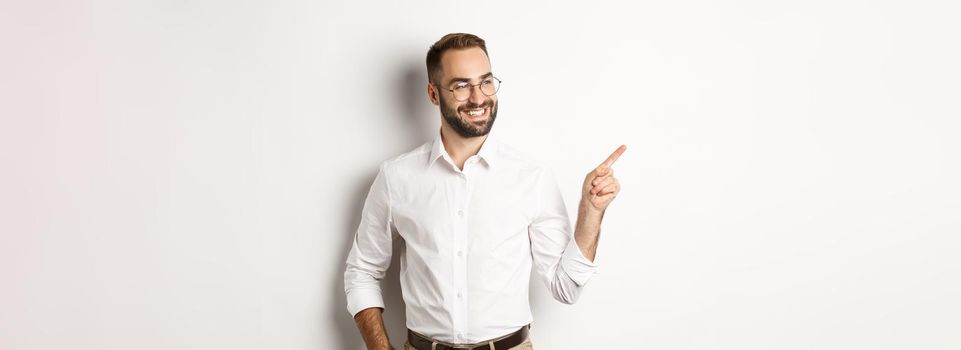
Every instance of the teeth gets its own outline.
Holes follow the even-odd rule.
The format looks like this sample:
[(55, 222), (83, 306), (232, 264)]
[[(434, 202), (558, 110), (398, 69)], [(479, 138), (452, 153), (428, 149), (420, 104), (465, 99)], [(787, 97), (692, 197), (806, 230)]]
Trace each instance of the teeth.
[(481, 115), (484, 111), (485, 109), (483, 108), (479, 108), (481, 109), (476, 109), (468, 110), (468, 114), (471, 116), (476, 116)]

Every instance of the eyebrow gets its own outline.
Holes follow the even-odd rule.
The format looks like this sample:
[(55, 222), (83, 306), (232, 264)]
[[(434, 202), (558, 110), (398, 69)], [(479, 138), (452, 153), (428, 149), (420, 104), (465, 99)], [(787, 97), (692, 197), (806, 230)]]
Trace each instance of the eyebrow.
[[(454, 83), (457, 82), (470, 82), (470, 78), (456, 77), (450, 79), (447, 85), (449, 86)], [(493, 76), (492, 72), (488, 72), (478, 77), (478, 79), (482, 80), (486, 78), (491, 77)]]

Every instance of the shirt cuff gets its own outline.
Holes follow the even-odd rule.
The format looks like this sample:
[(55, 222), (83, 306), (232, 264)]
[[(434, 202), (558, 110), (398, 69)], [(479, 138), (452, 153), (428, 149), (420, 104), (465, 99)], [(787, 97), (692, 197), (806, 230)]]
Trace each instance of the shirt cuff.
[(569, 244), (564, 253), (561, 263), (564, 270), (578, 286), (582, 286), (586, 284), (591, 277), (598, 271), (598, 265), (592, 262), (584, 256), (580, 249), (576, 244), (576, 240), (572, 237)]
[(347, 308), (352, 317), (361, 311), (368, 308), (375, 307), (384, 308), (383, 298), (380, 290), (374, 289), (354, 289), (347, 293), (346, 297), (347, 299)]

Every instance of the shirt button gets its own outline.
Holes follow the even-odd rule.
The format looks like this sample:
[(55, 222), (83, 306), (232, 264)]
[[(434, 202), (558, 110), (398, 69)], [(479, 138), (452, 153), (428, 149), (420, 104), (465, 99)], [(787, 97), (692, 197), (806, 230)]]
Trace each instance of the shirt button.
[(461, 256), (463, 255), (462, 251), (457, 251), (457, 256)]
[(463, 210), (458, 210), (457, 213), (458, 216), (463, 216)]
[(462, 293), (460, 292), (458, 292), (457, 295), (458, 298), (462, 298)]

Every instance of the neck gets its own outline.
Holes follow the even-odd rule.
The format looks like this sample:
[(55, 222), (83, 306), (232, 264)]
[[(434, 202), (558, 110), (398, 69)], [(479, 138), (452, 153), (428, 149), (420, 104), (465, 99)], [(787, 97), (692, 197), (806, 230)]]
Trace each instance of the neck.
[(442, 125), (441, 130), (441, 137), (444, 148), (459, 169), (463, 170), (464, 164), (468, 158), (477, 154), (483, 144), (487, 140), (488, 135), (466, 138), (458, 134), (447, 125)]

